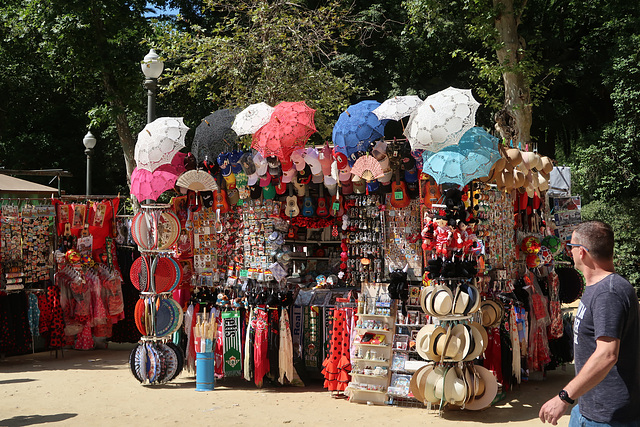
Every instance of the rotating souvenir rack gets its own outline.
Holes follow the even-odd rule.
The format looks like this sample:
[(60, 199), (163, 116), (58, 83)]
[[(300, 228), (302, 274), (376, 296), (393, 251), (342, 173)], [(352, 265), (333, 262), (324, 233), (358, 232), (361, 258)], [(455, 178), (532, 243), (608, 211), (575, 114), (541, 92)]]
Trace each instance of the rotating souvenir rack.
[(497, 393), (498, 384), (492, 373), (482, 366), (476, 366), (473, 361), (483, 353), (489, 343), (486, 329), (476, 319), (481, 305), (480, 294), (472, 279), (453, 278), (444, 280), (433, 280), (434, 285), (425, 287), (421, 291), (419, 299), (422, 310), (436, 322), (422, 326), (416, 337), (416, 350), (423, 359), (432, 362), (419, 368), (412, 376), (410, 386), (413, 396), (427, 405), (438, 404), (441, 411), (448, 404), (471, 410), (480, 410), (490, 405)]
[(182, 271), (179, 263), (174, 259), (172, 249), (180, 234), (180, 223), (176, 215), (169, 209), (169, 205), (142, 205), (140, 210), (132, 220), (132, 235), (142, 255), (133, 262), (130, 272), (131, 281), (140, 292), (140, 298), (135, 307), (134, 315), (136, 326), (143, 336), (130, 356), (130, 367), (135, 379), (144, 384), (161, 384), (170, 381), (179, 375), (184, 364), (184, 355), (181, 349), (170, 341), (171, 335), (181, 327), (183, 319), (183, 309), (172, 297), (172, 292), (180, 282)]

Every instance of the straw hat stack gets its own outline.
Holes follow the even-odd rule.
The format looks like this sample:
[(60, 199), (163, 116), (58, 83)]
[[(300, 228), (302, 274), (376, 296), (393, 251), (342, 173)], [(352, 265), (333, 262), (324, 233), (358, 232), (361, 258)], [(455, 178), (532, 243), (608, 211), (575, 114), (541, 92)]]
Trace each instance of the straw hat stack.
[(546, 156), (542, 156), (536, 152), (526, 151), (522, 151), (516, 148), (505, 147), (500, 149), (502, 157), (493, 166), (488, 176), (479, 179), (484, 182), (490, 182), (495, 181), (498, 189), (506, 191), (516, 190), (522, 193), (527, 193), (531, 198), (536, 191), (541, 192), (548, 190), (550, 173), (553, 168), (553, 164), (550, 158)]
[(480, 410), (489, 406), (497, 394), (498, 386), (495, 376), (488, 370), (482, 366), (466, 365), (462, 368), (456, 365), (450, 366), (429, 364), (420, 368), (413, 376), (410, 383), (410, 390), (415, 398), (425, 403), (449, 404), (459, 406), (469, 410)]

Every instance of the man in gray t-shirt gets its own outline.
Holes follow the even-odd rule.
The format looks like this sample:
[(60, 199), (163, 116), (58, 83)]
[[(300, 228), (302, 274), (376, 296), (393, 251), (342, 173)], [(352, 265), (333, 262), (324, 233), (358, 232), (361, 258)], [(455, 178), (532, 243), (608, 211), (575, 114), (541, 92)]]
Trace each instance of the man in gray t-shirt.
[(635, 291), (629, 282), (614, 272), (613, 259), (614, 236), (611, 227), (599, 221), (590, 221), (579, 225), (574, 232), (569, 247), (576, 266), (585, 276), (586, 288), (577, 311), (574, 327), (574, 345), (576, 376), (558, 395), (545, 403), (539, 412), (540, 420), (556, 425), (558, 420), (575, 399), (579, 399), (579, 404), (572, 410), (569, 426), (601, 423), (605, 425), (628, 426), (640, 426), (640, 325), (639, 304)]

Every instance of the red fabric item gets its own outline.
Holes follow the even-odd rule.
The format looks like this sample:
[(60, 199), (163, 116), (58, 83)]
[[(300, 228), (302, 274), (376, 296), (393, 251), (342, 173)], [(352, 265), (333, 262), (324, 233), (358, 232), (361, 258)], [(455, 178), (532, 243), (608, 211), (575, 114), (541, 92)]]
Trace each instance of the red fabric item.
[(262, 386), (263, 377), (269, 372), (270, 368), (268, 353), (268, 315), (265, 309), (257, 308), (257, 314), (254, 344), (254, 381), (257, 386)]
[(344, 391), (351, 379), (350, 377), (351, 367), (349, 349), (350, 351), (350, 341), (349, 324), (347, 320), (347, 313), (345, 309), (335, 308), (333, 314), (333, 320), (332, 331), (329, 354), (323, 363), (324, 368), (322, 372), (325, 378), (324, 387), (331, 391)]
[(498, 382), (503, 383), (503, 379), (501, 366), (501, 347), (500, 330), (498, 326), (487, 330), (488, 334), (488, 340), (489, 342), (485, 354), (484, 367), (492, 371), (496, 376)]
[(223, 326), (221, 321), (221, 317), (216, 319), (218, 327), (217, 332), (217, 338), (216, 340), (214, 360), (215, 364), (215, 375), (220, 378), (224, 377), (224, 335)]

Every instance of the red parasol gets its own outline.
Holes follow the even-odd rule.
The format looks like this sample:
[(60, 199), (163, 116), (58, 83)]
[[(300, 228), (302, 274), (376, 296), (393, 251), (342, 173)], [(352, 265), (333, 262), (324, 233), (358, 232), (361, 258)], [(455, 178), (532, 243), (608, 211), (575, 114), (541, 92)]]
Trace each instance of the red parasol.
[(252, 147), (261, 153), (263, 157), (275, 156), (279, 158), (281, 162), (288, 163), (290, 155), (295, 149), (304, 147), (304, 146), (311, 135), (317, 131), (314, 122), (315, 110), (307, 106), (303, 100), (298, 102), (282, 102), (275, 106), (269, 122), (258, 130), (253, 136), (252, 143)]
[(148, 199), (155, 200), (165, 191), (173, 188), (179, 176), (185, 171), (184, 162), (186, 154), (182, 153), (177, 153), (173, 158), (170, 164), (160, 166), (152, 172), (141, 168), (135, 168), (131, 176), (131, 193), (141, 202)]

